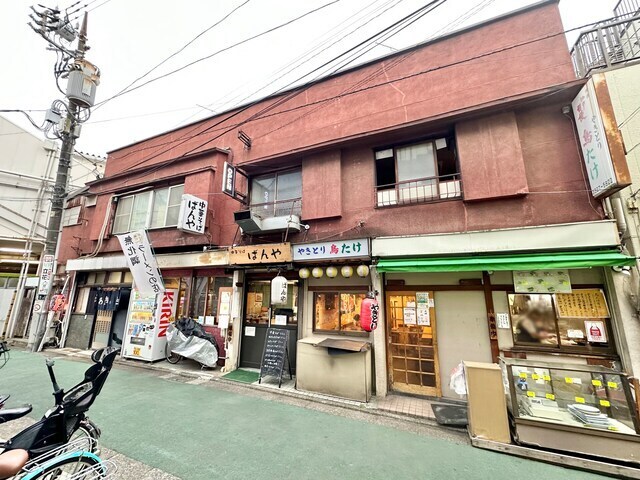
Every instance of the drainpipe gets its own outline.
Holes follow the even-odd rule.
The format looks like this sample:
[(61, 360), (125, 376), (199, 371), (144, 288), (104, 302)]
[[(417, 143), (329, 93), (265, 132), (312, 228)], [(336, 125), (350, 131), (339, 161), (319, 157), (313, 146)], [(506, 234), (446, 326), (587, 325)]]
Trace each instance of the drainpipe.
[(613, 212), (621, 239), (624, 238), (628, 230), (627, 223), (622, 202), (621, 198), (617, 195), (610, 199), (610, 204), (613, 208)]

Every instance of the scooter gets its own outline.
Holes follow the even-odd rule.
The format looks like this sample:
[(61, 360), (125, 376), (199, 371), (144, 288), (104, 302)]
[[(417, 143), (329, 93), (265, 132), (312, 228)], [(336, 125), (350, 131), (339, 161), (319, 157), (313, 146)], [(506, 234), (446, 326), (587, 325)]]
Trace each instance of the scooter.
[[(117, 349), (106, 348), (95, 351), (92, 355), (93, 365), (86, 370), (83, 381), (66, 392), (58, 385), (53, 368), (55, 363), (52, 359), (47, 359), (46, 364), (54, 392), (55, 405), (45, 413), (42, 419), (16, 435), (0, 446), (6, 451), (15, 450), (26, 450), (32, 459), (65, 445), (75, 436), (87, 436), (96, 440), (96, 446), (101, 433), (99, 428), (85, 415), (102, 389), (111, 369), (118, 351)], [(7, 409), (0, 409), (0, 423), (20, 418), (30, 413), (33, 408), (29, 405), (22, 407)]]

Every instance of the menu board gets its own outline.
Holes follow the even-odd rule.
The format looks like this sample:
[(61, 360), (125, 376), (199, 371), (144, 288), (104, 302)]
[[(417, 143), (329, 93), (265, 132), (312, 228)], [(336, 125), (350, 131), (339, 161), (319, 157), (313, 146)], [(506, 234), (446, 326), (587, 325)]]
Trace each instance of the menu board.
[[(259, 382), (260, 383), (263, 376), (269, 375), (279, 377), (279, 387), (281, 384), (285, 360), (286, 359), (288, 364), (288, 347), (289, 331), (285, 329), (275, 328), (269, 328), (267, 331), (261, 364)], [(291, 377), (291, 368), (289, 363), (289, 372)]]
[(580, 290), (575, 290), (570, 294), (556, 294), (556, 302), (557, 316), (560, 318), (607, 318), (610, 316), (603, 290), (597, 289), (582, 289)]

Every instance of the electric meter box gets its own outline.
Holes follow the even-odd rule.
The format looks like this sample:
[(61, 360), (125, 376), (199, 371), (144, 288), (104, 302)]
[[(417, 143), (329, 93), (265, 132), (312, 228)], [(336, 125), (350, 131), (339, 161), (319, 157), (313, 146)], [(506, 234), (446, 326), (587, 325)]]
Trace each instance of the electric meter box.
[(99, 83), (99, 71), (94, 65), (84, 59), (81, 63), (75, 63), (68, 75), (67, 88), (67, 97), (85, 108), (92, 107), (95, 102), (96, 90)]

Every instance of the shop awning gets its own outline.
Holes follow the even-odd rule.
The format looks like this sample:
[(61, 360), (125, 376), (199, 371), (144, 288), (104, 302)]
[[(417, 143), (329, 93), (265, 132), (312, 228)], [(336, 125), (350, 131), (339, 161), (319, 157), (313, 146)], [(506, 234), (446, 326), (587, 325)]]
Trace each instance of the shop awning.
[(616, 250), (599, 251), (565, 252), (503, 255), (487, 255), (425, 258), (421, 257), (394, 259), (382, 259), (378, 261), (377, 268), (379, 272), (444, 272), (477, 271), (525, 270), (583, 268), (594, 267), (629, 266), (635, 265), (636, 258), (621, 253)]

